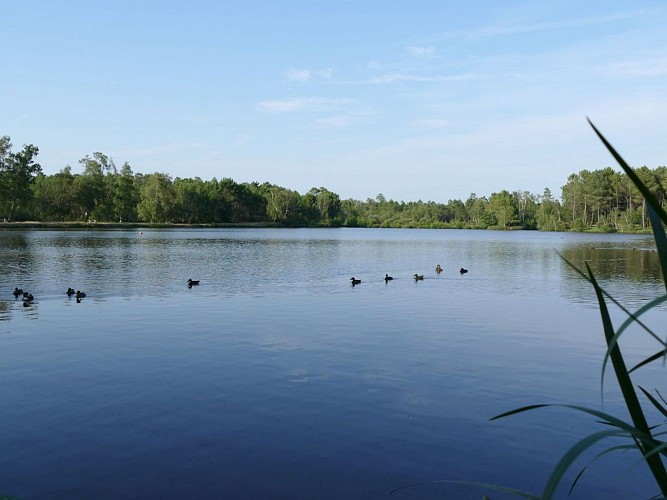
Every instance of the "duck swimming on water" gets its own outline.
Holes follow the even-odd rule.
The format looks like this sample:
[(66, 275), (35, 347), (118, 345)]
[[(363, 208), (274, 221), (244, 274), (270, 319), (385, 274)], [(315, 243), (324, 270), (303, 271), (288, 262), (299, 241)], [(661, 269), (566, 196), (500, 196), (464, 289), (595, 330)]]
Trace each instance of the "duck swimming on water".
[(200, 284), (200, 280), (192, 280), (190, 277), (187, 282), (189, 288), (193, 287), (191, 286), (196, 286)]
[(356, 279), (355, 277), (351, 277), (350, 279), (352, 286), (354, 286), (361, 283), (361, 279)]
[(424, 275), (414, 274), (414, 277), (415, 281), (419, 281), (424, 279)]
[(68, 287), (66, 294), (69, 296), (75, 295), (77, 293), (70, 287)]
[(443, 270), (443, 268), (439, 265), (441, 264), (437, 264), (435, 268), (435, 272), (438, 274), (440, 274)]
[(460, 270), (460, 274), (463, 274), (468, 273), (468, 270), (461, 267)]
[(13, 292), (13, 294), (16, 298), (17, 297), (23, 294), (23, 290), (16, 287), (15, 288)]
[(387, 274), (386, 273), (384, 278), (385, 282), (387, 282), (394, 279), (394, 278), (390, 276)]

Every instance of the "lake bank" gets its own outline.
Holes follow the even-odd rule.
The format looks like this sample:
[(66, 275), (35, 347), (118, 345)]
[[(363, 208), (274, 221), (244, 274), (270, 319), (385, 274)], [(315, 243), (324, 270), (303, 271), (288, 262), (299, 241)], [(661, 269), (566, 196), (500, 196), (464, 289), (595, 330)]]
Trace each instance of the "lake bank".
[(22, 221), (20, 222), (0, 222), (0, 229), (126, 229), (157, 228), (161, 229), (172, 228), (196, 229), (197, 228), (274, 228), (282, 226), (275, 223), (265, 222), (225, 223), (190, 224), (152, 223), (135, 222), (129, 223), (101, 222), (50, 222), (28, 221)]
[[(324, 227), (320, 226), (289, 226), (274, 222), (250, 222), (228, 223), (194, 223), (190, 224), (180, 223), (157, 223), (137, 222), (121, 223), (111, 222), (51, 221), (47, 222), (39, 221), (19, 221), (17, 222), (0, 222), (0, 229), (126, 229), (141, 229), (145, 228), (162, 229), (179, 228), (186, 229), (209, 228), (299, 228), (303, 229), (320, 227), (334, 229), (347, 226)], [(454, 229), (495, 231), (506, 232), (541, 231), (534, 229), (525, 229), (517, 227), (510, 227), (502, 229), (496, 227), (482, 228), (423, 228), (419, 227), (393, 228), (374, 228), (351, 226), (349, 228), (366, 229), (434, 229), (445, 230)], [(650, 228), (633, 231), (618, 230), (614, 231), (604, 231), (596, 228), (584, 231), (542, 231), (546, 233), (552, 232), (557, 233), (620, 234), (652, 235)]]

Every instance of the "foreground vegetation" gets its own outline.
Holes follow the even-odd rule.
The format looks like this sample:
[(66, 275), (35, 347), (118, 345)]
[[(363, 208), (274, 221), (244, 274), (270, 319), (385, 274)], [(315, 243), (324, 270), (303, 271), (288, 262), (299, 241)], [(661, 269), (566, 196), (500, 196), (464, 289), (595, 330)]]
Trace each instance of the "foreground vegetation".
[[(613, 452), (637, 451), (650, 470), (656, 486), (656, 497), (667, 498), (667, 471), (663, 461), (667, 454), (667, 442), (664, 438), (665, 433), (659, 427), (648, 423), (647, 413), (649, 408), (657, 411), (663, 421), (667, 416), (667, 402), (657, 390), (650, 391), (640, 386), (635, 387), (630, 376), (633, 372), (651, 363), (667, 359), (667, 341), (662, 338), (664, 332), (655, 333), (641, 318), (644, 314), (667, 301), (667, 294), (656, 297), (634, 312), (630, 311), (601, 287), (587, 262), (585, 270), (578, 269), (571, 262), (565, 261), (593, 286), (598, 302), (607, 349), (602, 366), (602, 385), (607, 365), (610, 361), (629, 415), (630, 421), (590, 408), (570, 405), (565, 407), (590, 415), (603, 425), (600, 431), (584, 437), (571, 448), (554, 468), (540, 497), (523, 492), (513, 491), (516, 495), (527, 498), (552, 498), (569, 468), (588, 450), (602, 441), (613, 440), (612, 445), (597, 455), (593, 461)], [(594, 130), (647, 202), (646, 211), (650, 220), (658, 252), (663, 282), (667, 290), (667, 238), (664, 228), (667, 223), (667, 214), (654, 186), (644, 182), (639, 171), (631, 169), (598, 130), (591, 124)], [(619, 345), (619, 338), (633, 326), (650, 335), (658, 345), (658, 351), (650, 355), (629, 370)], [(614, 327), (609, 311), (609, 304), (617, 306), (628, 317), (619, 328)], [(551, 406), (540, 404), (517, 409), (495, 417), (497, 419), (523, 412)], [(583, 467), (570, 487), (571, 492), (587, 467)], [(506, 488), (496, 488), (502, 491), (510, 491)], [(618, 444), (617, 439), (623, 440), (622, 444)], [(640, 401), (639, 393), (644, 397)]]
[[(585, 170), (569, 176), (558, 200), (548, 188), (538, 195), (527, 192), (502, 190), (487, 197), (473, 193), (465, 200), (450, 200), (446, 203), (417, 201), (411, 202), (388, 200), (381, 194), (364, 201), (345, 199), (323, 187), (313, 188), (305, 194), (266, 182), (238, 183), (229, 178), (206, 180), (198, 178), (171, 178), (167, 173), (135, 174), (127, 162), (118, 168), (110, 157), (97, 152), (78, 161), (82, 173), (74, 173), (69, 165), (54, 175), (45, 175), (37, 162), (38, 148), (28, 144), (15, 153), (9, 136), (0, 137), (0, 221), (81, 222), (214, 224), (229, 223), (267, 223), (291, 226), (311, 226), (536, 229), (547, 231), (615, 231), (632, 232), (649, 230), (649, 218), (645, 198), (628, 176), (609, 168), (591, 171)], [(656, 194), (660, 207), (666, 206), (667, 167), (652, 169), (641, 167), (635, 171), (644, 184)]]

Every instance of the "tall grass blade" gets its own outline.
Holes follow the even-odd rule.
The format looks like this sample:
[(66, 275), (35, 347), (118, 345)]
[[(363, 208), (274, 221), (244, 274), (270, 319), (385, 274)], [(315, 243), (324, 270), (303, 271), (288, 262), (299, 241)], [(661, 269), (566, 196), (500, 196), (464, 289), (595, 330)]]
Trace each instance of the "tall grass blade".
[(658, 359), (664, 358), (667, 354), (667, 349), (660, 351), (646, 359), (641, 362), (632, 368), (628, 373), (631, 373), (640, 368)]
[(527, 411), (550, 406), (555, 406), (551, 404), (537, 404), (535, 405), (531, 405), (512, 410), (495, 416), (488, 420), (491, 421), (499, 419)]
[(659, 217), (651, 205), (648, 206), (648, 211), (657, 248), (659, 257), (661, 270), (663, 275), (663, 282), (667, 290), (667, 238), (663, 226)]
[(648, 211), (658, 251), (664, 283), (667, 290), (667, 240), (662, 224), (667, 224), (667, 214), (661, 206), (654, 195), (645, 185), (630, 166), (622, 158), (588, 118), (589, 124), (606, 147), (619, 164), (626, 174), (639, 190), (648, 204)]
[(662, 208), (653, 194), (644, 184), (634, 171), (625, 161), (589, 119), (587, 119), (596, 134), (619, 164), (626, 174), (639, 190), (648, 204), (653, 208), (663, 223), (667, 224), (667, 214)]
[(639, 388), (644, 394), (658, 410), (659, 412), (663, 414), (663, 416), (667, 417), (667, 408), (666, 408), (655, 398), (647, 391), (642, 387), (638, 386)]
[[(607, 292), (607, 291), (600, 287), (603, 295), (613, 302), (619, 309), (629, 316), (630, 319), (634, 321), (659, 342), (660, 342), (667, 347), (667, 342), (662, 341), (660, 337), (656, 334), (645, 324), (617, 300)], [(561, 254), (556, 252), (563, 261), (587, 281), (592, 284), (592, 283), (588, 275), (587, 275)], [(667, 300), (667, 296), (663, 300)], [(654, 299), (658, 301), (662, 299)]]
[(614, 437), (624, 434), (617, 430), (606, 430), (600, 431), (585, 437), (574, 445), (561, 459), (552, 472), (549, 478), (542, 494), (542, 499), (551, 499), (554, 495), (558, 486), (566, 472), (578, 457), (589, 448), (598, 442), (609, 437)]
[[(651, 436), (649, 427), (633, 386), (618, 344), (616, 344), (611, 351), (610, 356), (623, 397), (635, 427), (642, 433)], [(606, 340), (609, 345), (614, 336), (614, 331), (605, 300), (601, 290), (588, 264), (585, 264), (596, 293)], [(646, 456), (646, 461), (663, 494), (667, 496), (667, 472), (661, 459), (656, 455)], [(651, 451), (656, 445), (651, 440), (642, 440), (640, 445), (644, 455)]]
[[(625, 330), (634, 322), (642, 324), (638, 318), (646, 312), (667, 301), (667, 295), (662, 296), (652, 300), (643, 306), (634, 313), (629, 313), (629, 317), (622, 324), (608, 343), (608, 347), (603, 360), (601, 380), (601, 386), (603, 386), (606, 367), (612, 350), (617, 344), (618, 340)], [(649, 328), (644, 327), (644, 330), (651, 335), (654, 339), (667, 348), (667, 343), (663, 340)]]

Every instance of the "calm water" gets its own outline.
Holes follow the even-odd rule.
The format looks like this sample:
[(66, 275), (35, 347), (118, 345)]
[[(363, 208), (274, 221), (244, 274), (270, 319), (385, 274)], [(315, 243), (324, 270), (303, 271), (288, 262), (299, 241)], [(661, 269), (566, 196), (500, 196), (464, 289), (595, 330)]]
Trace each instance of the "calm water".
[[(0, 296), (0, 493), (21, 498), (283, 498), (287, 499), (396, 498), (482, 498), (483, 490), (432, 481), (447, 479), (495, 483), (539, 493), (552, 467), (577, 439), (601, 428), (590, 418), (563, 408), (546, 409), (490, 423), (489, 417), (525, 404), (552, 402), (591, 406), (626, 418), (610, 372), (601, 402), (600, 379), (604, 342), (592, 288), (559, 258), (557, 251), (580, 266), (588, 260), (605, 287), (634, 309), (664, 291), (651, 239), (640, 236), (429, 230), (151, 230), (137, 231), (0, 231), (0, 275), (5, 291)], [(588, 468), (574, 491), (574, 498), (645, 498), (657, 493), (643, 464), (631, 453), (605, 456)], [(638, 332), (629, 333), (622, 346), (631, 362), (659, 348)], [(641, 371), (637, 380), (648, 388), (658, 387), (666, 369), (658, 365)], [(25, 307), (10, 293), (18, 285), (37, 296), (32, 307)], [(80, 304), (63, 293), (70, 286), (89, 294)], [(565, 497), (578, 468), (570, 472), (560, 497)], [(664, 325), (664, 310), (646, 319)], [(187, 278), (202, 280), (200, 286), (187, 289)], [(349, 285), (351, 275), (363, 280), (356, 288)], [(414, 282), (413, 273), (425, 274), (424, 281)], [(391, 492), (400, 487), (423, 482), (427, 484)], [(445, 270), (440, 276), (433, 271), (438, 262)], [(385, 272), (396, 278), (385, 284)]]

